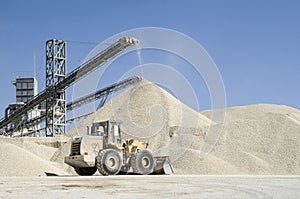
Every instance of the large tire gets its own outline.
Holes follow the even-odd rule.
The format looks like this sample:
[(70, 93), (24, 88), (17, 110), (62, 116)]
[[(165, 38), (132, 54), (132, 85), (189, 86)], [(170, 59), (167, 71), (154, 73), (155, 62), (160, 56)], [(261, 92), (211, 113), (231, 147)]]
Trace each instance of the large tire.
[(100, 151), (99, 152), (99, 153), (96, 160), (97, 160), (97, 165), (96, 163), (99, 173), (106, 176), (110, 175), (114, 175), (118, 174), (121, 168), (122, 164), (122, 160), (121, 156), (118, 151), (117, 151), (113, 149), (105, 149)]
[(151, 153), (147, 150), (142, 150), (132, 156), (131, 159), (131, 164), (133, 171), (133, 173), (145, 175), (152, 173), (154, 168), (154, 159)]
[(91, 176), (91, 175), (95, 174), (96, 170), (97, 172), (97, 167), (88, 167), (86, 168), (74, 168), (75, 171), (78, 175), (83, 176)]

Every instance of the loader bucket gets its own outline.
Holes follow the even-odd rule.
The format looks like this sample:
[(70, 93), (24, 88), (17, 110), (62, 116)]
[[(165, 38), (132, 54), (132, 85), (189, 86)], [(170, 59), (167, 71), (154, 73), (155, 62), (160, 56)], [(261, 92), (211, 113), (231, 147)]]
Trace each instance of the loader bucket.
[(160, 156), (158, 157), (154, 157), (155, 161), (155, 166), (152, 174), (164, 174), (168, 175), (174, 173), (174, 170), (171, 164), (168, 156)]

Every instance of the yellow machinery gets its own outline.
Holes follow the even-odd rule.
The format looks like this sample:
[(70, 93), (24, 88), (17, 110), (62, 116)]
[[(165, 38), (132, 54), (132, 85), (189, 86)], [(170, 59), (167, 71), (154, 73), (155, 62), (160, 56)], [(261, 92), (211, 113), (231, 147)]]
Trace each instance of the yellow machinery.
[(64, 158), (65, 163), (73, 167), (78, 175), (93, 175), (97, 170), (104, 176), (113, 175), (131, 173), (146, 175), (149, 174), (170, 174), (174, 172), (169, 160), (168, 156), (153, 157), (153, 156), (149, 149), (148, 143), (137, 140), (131, 139), (124, 141), (121, 137), (120, 126), (121, 122), (113, 121), (93, 122), (89, 135), (75, 138), (72, 142), (70, 155)]

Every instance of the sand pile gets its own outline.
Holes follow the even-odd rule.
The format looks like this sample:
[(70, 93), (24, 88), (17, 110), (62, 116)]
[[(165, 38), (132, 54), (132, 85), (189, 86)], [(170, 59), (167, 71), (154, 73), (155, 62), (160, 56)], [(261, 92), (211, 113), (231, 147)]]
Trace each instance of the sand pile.
[[(225, 122), (219, 124), (210, 120), (213, 111), (196, 112), (183, 104), (167, 92), (159, 87), (143, 80), (140, 84), (118, 95), (98, 111), (83, 121), (68, 133), (69, 136), (85, 135), (87, 128), (93, 121), (114, 120), (123, 120), (122, 129), (123, 137), (136, 137), (143, 140), (148, 141), (155, 155), (169, 155), (178, 174), (272, 174), (300, 175), (300, 111), (286, 106), (272, 105), (255, 105), (229, 108), (225, 109), (226, 113)], [(0, 176), (34, 176), (45, 175), (45, 172), (61, 175), (74, 174), (73, 170), (62, 162), (64, 157), (69, 154), (70, 140), (64, 145), (51, 141), (46, 143), (42, 140), (37, 141), (33, 138), (0, 138), (0, 145)], [(214, 143), (209, 140), (220, 132), (219, 138), (213, 150), (204, 158), (200, 159), (200, 150), (204, 143)]]
[[(213, 151), (207, 157), (202, 160), (199, 159), (199, 146), (202, 142), (198, 140), (198, 147), (188, 149), (184, 155), (174, 163), (180, 173), (215, 174), (287, 174), (300, 175), (300, 111), (286, 106), (272, 105), (250, 105), (252, 106), (236, 107), (226, 109), (226, 116), (223, 130)], [(206, 111), (201, 113), (209, 118), (212, 111)]]
[[(98, 121), (110, 119), (121, 120), (123, 121), (122, 129), (125, 135), (132, 137), (145, 138), (150, 144), (155, 155), (169, 155), (174, 164), (176, 170), (178, 174), (287, 174), (300, 174), (300, 146), (299, 142), (300, 138), (300, 111), (295, 109), (284, 106), (270, 105), (257, 105), (241, 107), (237, 107), (225, 109), (226, 114), (225, 123), (217, 124), (210, 120), (212, 111), (205, 111), (200, 114), (186, 106), (160, 87), (146, 81), (143, 82), (131, 89), (124, 92), (117, 96), (93, 115), (88, 118), (74, 129), (70, 131), (70, 135), (86, 134), (86, 126), (90, 125), (93, 121)], [(213, 151), (203, 159), (199, 158), (200, 154), (200, 150), (204, 143), (210, 143), (209, 139), (219, 132), (215, 132), (215, 129), (220, 130), (221, 128), (220, 136)]]
[[(48, 172), (48, 174), (64, 175), (69, 174), (66, 166), (62, 163), (58, 163), (50, 161), (50, 160), (53, 155), (58, 149), (53, 147), (42, 145), (44, 144), (48, 145), (51, 138), (44, 139), (44, 142), (40, 144), (35, 143), (34, 138), (13, 138), (1, 137), (0, 140), (0, 176), (46, 176)], [(50, 143), (57, 143), (55, 141)]]
[[(181, 133), (188, 134), (186, 141), (182, 147), (187, 147), (184, 145), (191, 145), (192, 140), (190, 135), (197, 134), (202, 134), (213, 122), (206, 117), (183, 104), (170, 94), (161, 88), (150, 82), (144, 80), (133, 88), (129, 89), (115, 97), (108, 103), (93, 115), (92, 115), (82, 122), (75, 128), (70, 131), (68, 135), (81, 135), (86, 134), (87, 126), (90, 126), (93, 121), (115, 120), (119, 120), (123, 121), (122, 126), (122, 130), (125, 137), (136, 137), (149, 142), (154, 153), (164, 155), (169, 154), (170, 147), (164, 147), (179, 138), (176, 135)], [(182, 128), (188, 129), (188, 133), (183, 131)], [(182, 142), (182, 136), (180, 140)]]

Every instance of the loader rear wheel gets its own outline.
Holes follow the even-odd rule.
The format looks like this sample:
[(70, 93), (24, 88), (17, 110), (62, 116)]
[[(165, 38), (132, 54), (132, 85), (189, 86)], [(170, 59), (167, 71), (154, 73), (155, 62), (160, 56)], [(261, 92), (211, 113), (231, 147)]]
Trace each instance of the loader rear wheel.
[(96, 160), (97, 160), (97, 165), (96, 163), (99, 172), (103, 175), (107, 176), (110, 175), (117, 175), (120, 170), (122, 165), (122, 161), (121, 156), (116, 150), (112, 149), (106, 149), (99, 151), (99, 153)]
[(154, 164), (154, 160), (152, 154), (147, 150), (142, 150), (132, 156), (131, 159), (131, 165), (134, 173), (139, 174), (146, 175), (151, 173), (152, 171), (153, 173)]
[(83, 176), (90, 176), (94, 174), (97, 170), (97, 168), (95, 167), (89, 167), (85, 168), (74, 168), (75, 171), (78, 175)]

